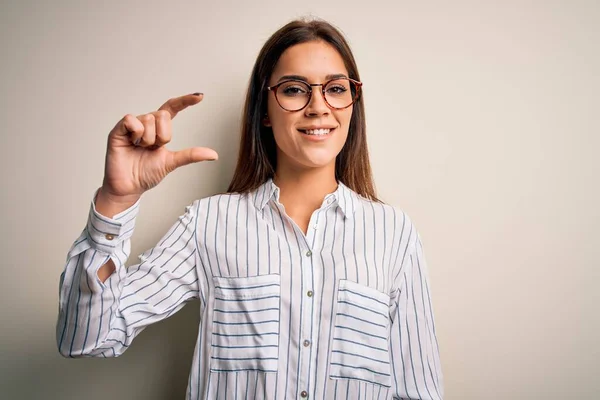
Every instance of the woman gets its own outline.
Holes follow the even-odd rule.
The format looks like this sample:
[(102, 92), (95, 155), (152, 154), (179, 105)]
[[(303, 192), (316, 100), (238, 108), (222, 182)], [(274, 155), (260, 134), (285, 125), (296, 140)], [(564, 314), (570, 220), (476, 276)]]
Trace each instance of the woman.
[(190, 399), (398, 398), (441, 399), (442, 378), (423, 253), (419, 237), (409, 218), (402, 212), (380, 202), (375, 195), (367, 152), (364, 110), (359, 77), (353, 56), (341, 33), (324, 21), (294, 21), (281, 28), (265, 43), (254, 66), (245, 106), (238, 164), (227, 194), (217, 195), (194, 202), (155, 247), (141, 255), (139, 264), (125, 268), (140, 197), (178, 166), (218, 158), (213, 150), (200, 147), (172, 153), (163, 146), (171, 139), (171, 119), (182, 110), (202, 100), (200, 93), (170, 100), (157, 111), (137, 117), (126, 115), (109, 134), (104, 181), (94, 200), (86, 229), (71, 248), (61, 284), (57, 342), (63, 356), (119, 356), (145, 327), (172, 315), (189, 300), (200, 299), (200, 328), (186, 396)]

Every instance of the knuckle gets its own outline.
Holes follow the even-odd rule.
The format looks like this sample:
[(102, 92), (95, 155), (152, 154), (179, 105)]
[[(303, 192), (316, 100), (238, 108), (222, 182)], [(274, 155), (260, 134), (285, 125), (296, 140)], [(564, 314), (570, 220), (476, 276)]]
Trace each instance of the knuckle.
[(122, 119), (123, 121), (128, 122), (129, 122), (135, 119), (135, 117), (131, 114), (126, 114)]
[(143, 122), (147, 123), (154, 122), (155, 118), (153, 114), (143, 114), (145, 115), (141, 115), (138, 119), (139, 119)]
[(162, 120), (170, 120), (170, 113), (166, 110), (159, 110), (155, 112), (156, 118)]

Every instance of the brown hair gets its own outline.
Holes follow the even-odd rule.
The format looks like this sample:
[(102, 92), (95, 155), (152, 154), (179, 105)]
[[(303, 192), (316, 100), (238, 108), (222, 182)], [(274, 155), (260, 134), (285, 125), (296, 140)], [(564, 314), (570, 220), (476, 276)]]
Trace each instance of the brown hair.
[[(340, 54), (351, 79), (360, 80), (355, 60), (348, 44), (339, 30), (327, 22), (320, 20), (295, 20), (282, 27), (269, 38), (259, 53), (251, 75), (242, 116), (241, 141), (237, 165), (227, 192), (245, 193), (255, 189), (274, 176), (277, 161), (276, 156), (276, 145), (271, 128), (263, 125), (263, 118), (267, 110), (267, 97), (268, 93), (265, 89), (273, 71), (280, 57), (287, 48), (301, 43), (321, 40), (333, 46)], [(366, 127), (364, 105), (362, 95), (354, 104), (346, 142), (336, 159), (335, 178), (363, 197), (377, 201), (369, 160), (366, 138)]]

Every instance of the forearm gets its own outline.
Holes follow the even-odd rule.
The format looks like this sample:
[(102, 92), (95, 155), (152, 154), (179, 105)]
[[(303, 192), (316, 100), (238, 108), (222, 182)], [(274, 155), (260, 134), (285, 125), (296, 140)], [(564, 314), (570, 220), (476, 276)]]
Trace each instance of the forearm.
[[(98, 213), (108, 218), (112, 218), (117, 215), (125, 211), (134, 205), (139, 200), (140, 196), (136, 196), (116, 197), (109, 194), (101, 187), (98, 191), (95, 201), (95, 208)], [(97, 275), (101, 282), (105, 282), (108, 277), (112, 275), (116, 269), (114, 262), (110, 259), (98, 269), (98, 273)]]
[[(56, 332), (59, 352), (66, 357), (74, 357), (100, 355), (97, 351), (103, 344), (108, 336), (108, 328), (118, 306), (119, 290), (120, 285), (110, 282), (110, 287), (106, 286), (96, 278), (96, 270), (105, 263), (109, 256), (90, 247), (89, 249), (72, 257), (68, 262), (61, 280), (59, 304), (59, 313)], [(108, 310), (109, 315), (105, 316)]]
[[(60, 308), (57, 329), (57, 340), (60, 352), (67, 357), (90, 356), (118, 356), (127, 349), (137, 334), (150, 324), (167, 318), (181, 308), (186, 302), (199, 296), (199, 277), (197, 273), (198, 258), (197, 245), (195, 241), (197, 202), (178, 219), (156, 246), (143, 253), (139, 258), (142, 262), (125, 269), (125, 263), (130, 251), (130, 239), (133, 229), (133, 221), (137, 212), (137, 205), (109, 219), (99, 214), (92, 206), (88, 227), (70, 251), (65, 271), (61, 277)], [(102, 269), (114, 265), (115, 272), (106, 276)], [(106, 235), (112, 235), (113, 239), (107, 239)]]
[[(90, 356), (101, 356), (106, 349), (110, 350), (110, 355), (115, 355), (124, 349), (114, 349), (115, 344), (125, 343), (127, 335), (126, 329), (121, 328), (124, 332), (110, 332), (111, 327), (119, 329), (119, 324), (114, 322), (119, 314), (118, 310), (122, 287), (121, 280), (125, 278), (125, 263), (130, 253), (130, 238), (133, 231), (133, 226), (138, 207), (136, 206), (110, 219), (100, 215), (96, 208), (92, 206), (86, 229), (70, 250), (64, 272), (61, 277), (59, 305), (59, 314), (57, 326), (57, 343), (60, 353), (67, 357)], [(117, 340), (107, 345), (103, 344), (110, 339)]]

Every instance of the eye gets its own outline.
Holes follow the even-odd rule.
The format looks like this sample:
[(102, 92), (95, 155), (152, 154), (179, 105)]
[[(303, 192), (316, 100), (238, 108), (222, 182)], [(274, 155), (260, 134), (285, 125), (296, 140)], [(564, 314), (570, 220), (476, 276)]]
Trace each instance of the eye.
[(336, 85), (332, 85), (327, 88), (327, 93), (329, 93), (333, 95), (341, 94), (345, 93), (348, 89), (344, 86), (340, 84), (334, 84)]
[(291, 86), (283, 89), (283, 93), (287, 94), (288, 95), (294, 95), (303, 93), (307, 93), (306, 92), (303, 88), (295, 86)]
[(278, 92), (283, 95), (289, 97), (300, 96), (304, 96), (308, 94), (308, 90), (303, 84), (296, 82), (289, 82), (280, 86)]

